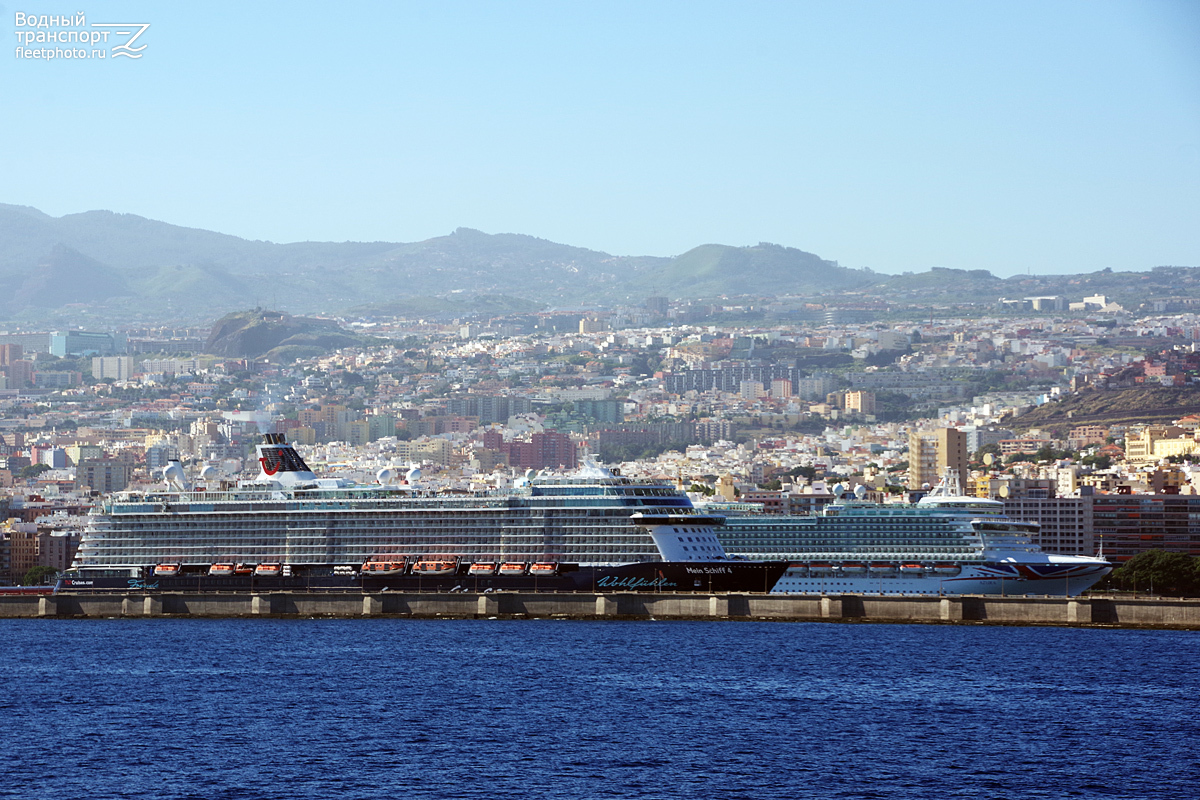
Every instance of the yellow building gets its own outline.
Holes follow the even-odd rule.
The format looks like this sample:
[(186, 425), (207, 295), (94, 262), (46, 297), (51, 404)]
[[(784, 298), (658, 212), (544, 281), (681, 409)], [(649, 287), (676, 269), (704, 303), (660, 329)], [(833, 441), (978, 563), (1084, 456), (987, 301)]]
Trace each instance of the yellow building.
[(1200, 451), (1200, 442), (1196, 441), (1193, 434), (1178, 426), (1145, 426), (1138, 433), (1126, 435), (1126, 460), (1132, 465), (1142, 465), (1153, 464), (1170, 456), (1193, 455)]
[(940, 482), (947, 469), (952, 470), (961, 490), (966, 485), (968, 457), (966, 433), (954, 428), (943, 428), (933, 431), (911, 431), (909, 437), (909, 489), (918, 490), (926, 486), (933, 487)]
[(865, 391), (848, 391), (845, 395), (845, 411), (863, 414), (874, 414), (876, 410), (876, 399), (874, 393)]

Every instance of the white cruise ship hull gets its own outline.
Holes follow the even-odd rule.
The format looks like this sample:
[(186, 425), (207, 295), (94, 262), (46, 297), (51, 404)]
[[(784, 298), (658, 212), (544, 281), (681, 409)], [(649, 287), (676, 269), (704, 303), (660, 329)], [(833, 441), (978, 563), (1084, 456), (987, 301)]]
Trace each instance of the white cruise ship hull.
[(1075, 596), (1088, 589), (1111, 570), (1111, 566), (1100, 560), (1079, 558), (1076, 564), (1048, 565), (1025, 565), (1024, 574), (1017, 565), (966, 564), (957, 575), (930, 573), (851, 574), (838, 569), (814, 575), (809, 569), (790, 568), (772, 590), (776, 593), (814, 593), (831, 594), (846, 593), (925, 596), (981, 595), (1020, 596), (1024, 595)]

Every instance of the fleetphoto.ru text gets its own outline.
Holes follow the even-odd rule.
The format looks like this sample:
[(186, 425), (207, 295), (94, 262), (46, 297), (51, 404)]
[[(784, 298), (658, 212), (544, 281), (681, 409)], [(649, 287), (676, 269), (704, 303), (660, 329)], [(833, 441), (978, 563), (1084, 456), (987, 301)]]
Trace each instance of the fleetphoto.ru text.
[(15, 12), (15, 34), (17, 39), (16, 58), (48, 61), (60, 59), (83, 60), (114, 60), (118, 58), (141, 59), (148, 45), (142, 38), (149, 27), (150, 23), (88, 23), (84, 12), (77, 12), (73, 15), (43, 15)]

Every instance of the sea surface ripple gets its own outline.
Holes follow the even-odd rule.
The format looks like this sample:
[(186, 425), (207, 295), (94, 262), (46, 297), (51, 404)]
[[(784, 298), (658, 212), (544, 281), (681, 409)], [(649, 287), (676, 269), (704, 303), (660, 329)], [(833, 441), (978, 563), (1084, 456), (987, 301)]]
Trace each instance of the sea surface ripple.
[(1200, 769), (1196, 699), (1200, 689), (1200, 636), (1190, 632), (997, 627), (729, 622), (604, 622), (477, 620), (0, 620), (0, 744), (0, 797), (39, 798), (626, 798), (1130, 798), (1196, 798)]

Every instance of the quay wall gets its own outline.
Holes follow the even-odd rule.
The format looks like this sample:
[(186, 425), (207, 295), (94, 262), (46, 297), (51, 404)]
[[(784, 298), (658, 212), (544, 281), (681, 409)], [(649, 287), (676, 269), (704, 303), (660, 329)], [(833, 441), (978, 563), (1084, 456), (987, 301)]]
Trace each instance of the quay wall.
[(116, 593), (0, 596), (0, 618), (190, 618), (261, 617), (298, 618), (323, 617), (655, 619), (738, 619), (801, 621), (1027, 625), (1176, 628), (1200, 630), (1200, 599), (1103, 595), (1078, 598), (974, 596), (924, 597), (850, 595), (587, 593), (340, 593), (271, 592), (259, 593)]

